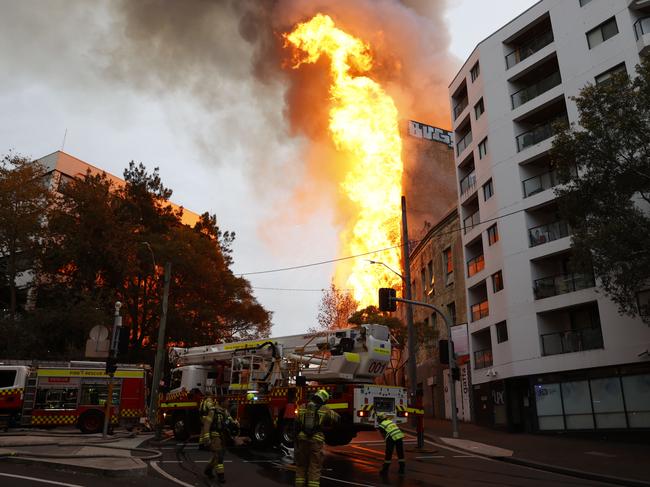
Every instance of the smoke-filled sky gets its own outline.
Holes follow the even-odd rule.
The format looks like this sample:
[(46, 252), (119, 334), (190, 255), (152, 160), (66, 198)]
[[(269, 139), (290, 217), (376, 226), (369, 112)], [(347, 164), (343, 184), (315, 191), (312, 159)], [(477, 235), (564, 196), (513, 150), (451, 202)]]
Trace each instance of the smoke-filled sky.
[[(535, 2), (531, 0), (455, 0), (272, 0), (264, 1), (242, 0), (0, 0), (0, 155), (12, 150), (36, 158), (61, 149), (67, 128), (64, 151), (119, 176), (130, 160), (142, 161), (148, 168), (159, 167), (164, 183), (174, 191), (173, 201), (191, 210), (215, 212), (222, 228), (236, 232), (234, 272), (240, 274), (340, 258), (338, 234), (349, 213), (337, 187), (341, 169), (327, 162), (334, 160), (333, 147), (326, 136), (327, 84), (323, 63), (295, 71), (285, 69), (288, 59), (279, 34), (320, 11), (331, 15), (340, 27), (370, 43), (376, 56), (376, 73), (403, 117), (449, 128), (447, 85), (475, 44)], [(322, 288), (327, 288), (335, 268), (330, 264), (292, 271), (248, 276), (261, 303), (273, 312), (274, 335), (297, 333), (314, 326)]]

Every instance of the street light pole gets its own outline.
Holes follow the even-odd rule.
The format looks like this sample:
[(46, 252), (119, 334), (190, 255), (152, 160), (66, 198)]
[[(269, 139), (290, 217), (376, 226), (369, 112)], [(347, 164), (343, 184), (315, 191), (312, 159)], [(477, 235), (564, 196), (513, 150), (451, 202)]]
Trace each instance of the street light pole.
[[(406, 309), (408, 352), (408, 367), (409, 393), (409, 403), (413, 408), (416, 404), (417, 384), (415, 333), (413, 319), (413, 310), (410, 301), (412, 299), (411, 288), (410, 266), (409, 245), (406, 204), (406, 199), (403, 195), (401, 198), (402, 222), (403, 265), (404, 276), (403, 280)], [(417, 418), (413, 417), (413, 426), (417, 428)], [(418, 444), (419, 449), (424, 445)]]
[[(107, 360), (107, 371), (110, 367), (108, 366), (116, 360), (118, 352), (118, 345), (122, 324), (122, 318), (120, 314), (121, 302), (117, 301), (114, 306), (114, 324), (112, 332), (111, 343)], [(107, 437), (112, 409), (112, 399), (114, 386), (113, 382), (114, 372), (112, 368), (108, 373), (109, 378), (108, 381), (107, 396), (105, 404), (105, 409), (103, 429), (102, 434), (103, 438)]]
[(166, 347), (166, 326), (168, 302), (169, 289), (171, 277), (171, 262), (166, 262), (164, 272), (164, 286), (162, 306), (162, 311), (158, 333), (157, 347), (153, 374), (151, 395), (150, 402), (150, 414), (149, 418), (150, 422), (155, 428), (156, 439), (159, 439), (161, 433), (157, 418), (157, 412), (159, 384), (162, 374), (164, 352)]

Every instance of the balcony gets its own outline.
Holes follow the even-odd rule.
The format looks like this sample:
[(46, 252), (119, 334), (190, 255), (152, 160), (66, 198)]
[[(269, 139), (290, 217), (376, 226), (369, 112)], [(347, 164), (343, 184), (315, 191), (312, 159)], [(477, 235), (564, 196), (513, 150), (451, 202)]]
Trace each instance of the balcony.
[(515, 109), (529, 101), (535, 98), (561, 84), (561, 79), (560, 72), (556, 71), (542, 80), (516, 92), (511, 95), (512, 109)]
[(485, 265), (484, 256), (482, 254), (478, 256), (471, 259), (467, 262), (468, 277), (471, 277), (484, 269)]
[(493, 364), (492, 349), (485, 349), (481, 350), (474, 351), (474, 369), (480, 369), (492, 366)]
[(559, 118), (540, 124), (516, 137), (517, 149), (518, 152), (535, 145), (553, 136), (555, 133), (554, 125), (557, 123), (568, 124), (566, 117), (559, 117)]
[(472, 322), (477, 321), (488, 316), (489, 316), (489, 305), (487, 300), (477, 303), (471, 306), (471, 314)]
[(590, 288), (595, 286), (595, 280), (593, 275), (587, 274), (572, 273), (570, 274), (562, 274), (538, 279), (534, 281), (534, 295), (536, 300), (577, 291)]
[(568, 225), (565, 221), (557, 221), (552, 223), (538, 226), (529, 229), (529, 233), (530, 247), (534, 247), (539, 245), (566, 237), (569, 235), (570, 229)]
[(476, 175), (474, 169), (460, 181), (461, 196), (463, 196), (467, 193), (472, 190), (476, 187)]
[(454, 106), (453, 111), (453, 115), (454, 121), (457, 119), (467, 106), (468, 104), (468, 98), (463, 98), (458, 104)]
[(602, 332), (600, 328), (585, 328), (577, 330), (569, 330), (541, 335), (542, 345), (542, 353), (544, 356), (584, 351), (603, 348), (603, 343)]
[(480, 220), (479, 209), (472, 214), (463, 220), (464, 235), (465, 234), (471, 230), (480, 223)]
[(551, 188), (558, 184), (558, 176), (556, 170), (551, 170), (544, 173), (527, 179), (523, 181), (524, 197), (525, 199), (533, 195)]
[(456, 144), (456, 146), (457, 156), (461, 154), (472, 142), (472, 132), (470, 131), (462, 137)]
[(526, 43), (520, 46), (505, 56), (507, 70), (513, 67), (534, 54), (546, 46), (553, 42), (554, 39), (552, 30), (548, 30), (542, 34), (532, 39)]
[(650, 17), (641, 18), (635, 22), (634, 27), (636, 38), (637, 41), (641, 39), (644, 35), (650, 34)]

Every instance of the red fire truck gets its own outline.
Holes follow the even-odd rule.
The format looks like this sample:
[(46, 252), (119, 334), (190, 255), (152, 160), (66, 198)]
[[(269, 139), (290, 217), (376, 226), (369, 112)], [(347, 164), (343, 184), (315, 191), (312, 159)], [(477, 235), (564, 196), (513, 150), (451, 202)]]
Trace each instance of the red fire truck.
[(381, 376), (390, 363), (391, 345), (388, 327), (380, 325), (362, 325), (361, 327), (318, 333), (219, 344), (187, 348), (174, 348), (169, 351), (173, 367), (169, 392), (160, 396), (159, 412), (180, 438), (199, 429), (198, 407), (205, 394), (213, 394), (224, 399), (224, 404), (239, 421), (243, 432), (260, 446), (277, 441), (291, 449), (293, 442), (293, 423), (298, 406), (307, 401), (316, 390), (324, 387), (330, 394), (329, 407), (337, 411), (342, 419), (337, 428), (326, 432), (326, 442), (331, 445), (348, 444), (360, 430), (373, 429), (375, 422), (375, 413), (382, 412), (392, 415), (397, 422), (405, 422), (410, 411), (405, 388), (375, 384), (374, 380)]
[[(21, 365), (0, 364), (0, 424), (7, 428), (13, 426), (24, 426), (45, 427), (61, 425), (76, 425), (83, 433), (96, 433), (102, 430), (108, 391), (109, 378), (105, 372), (105, 364), (97, 362), (76, 362), (27, 364), (23, 362)], [(111, 423), (131, 426), (139, 422), (145, 417), (146, 385), (146, 371), (143, 367), (132, 365), (119, 365), (113, 379), (114, 388), (111, 409)]]

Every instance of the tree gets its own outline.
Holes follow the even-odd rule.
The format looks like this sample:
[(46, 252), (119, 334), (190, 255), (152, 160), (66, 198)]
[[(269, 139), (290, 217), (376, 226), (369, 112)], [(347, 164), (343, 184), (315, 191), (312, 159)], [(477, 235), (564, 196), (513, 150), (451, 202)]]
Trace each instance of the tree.
[[(576, 271), (594, 273), (600, 280), (603, 291), (617, 304), (622, 314), (638, 315), (637, 296), (639, 292), (650, 287), (650, 61), (646, 60), (637, 69), (637, 77), (631, 78), (623, 73), (615, 75), (606, 82), (595, 85), (587, 85), (575, 99), (579, 113), (579, 125), (561, 130), (553, 143), (552, 160), (558, 170), (560, 180), (566, 183), (556, 189), (561, 214), (569, 224), (572, 232), (573, 255), (572, 264)], [(650, 315), (643, 318), (650, 323)]]
[(327, 290), (324, 291), (319, 307), (317, 318), (318, 326), (310, 328), (310, 332), (333, 330), (348, 327), (348, 320), (358, 308), (358, 303), (350, 293), (342, 291), (332, 282)]
[(44, 167), (16, 154), (7, 154), (0, 161), (0, 276), (3, 285), (8, 291), (9, 319), (15, 320), (18, 306), (17, 297), (17, 278), (20, 273), (32, 268), (44, 229), (44, 213), (53, 200), (48, 186), (49, 180)]

